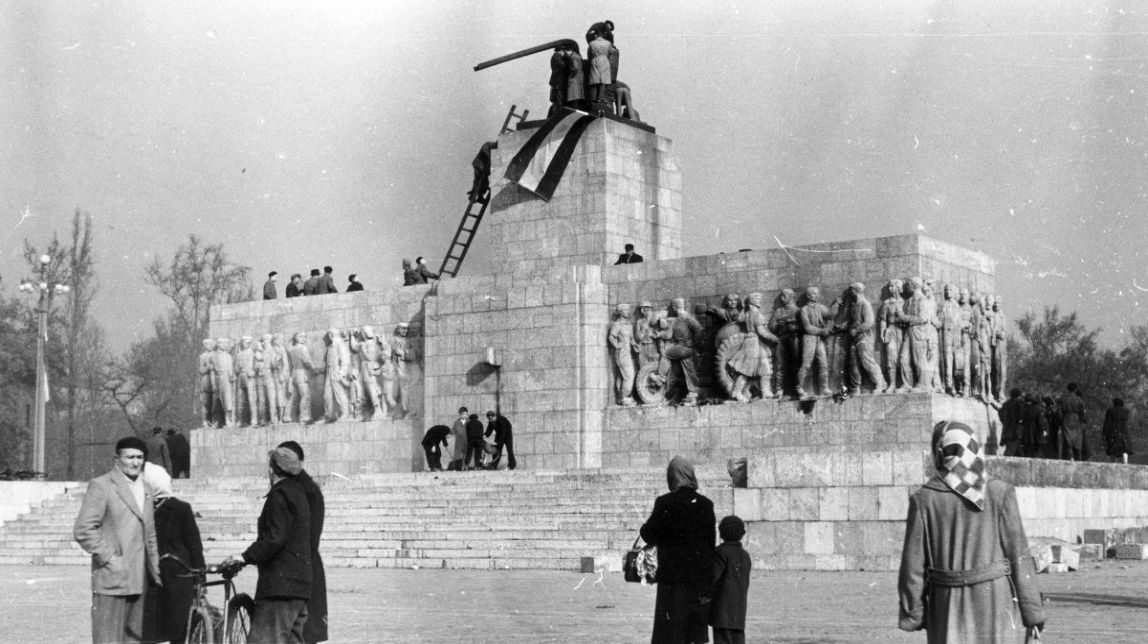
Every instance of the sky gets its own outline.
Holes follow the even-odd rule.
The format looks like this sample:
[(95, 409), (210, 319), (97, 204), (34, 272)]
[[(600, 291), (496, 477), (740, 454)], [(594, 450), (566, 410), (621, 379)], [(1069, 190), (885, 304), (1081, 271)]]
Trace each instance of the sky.
[[(252, 267), (257, 287), (270, 269), (286, 275), (331, 263), (341, 288), (352, 271), (370, 290), (399, 284), (401, 258), (423, 255), (437, 268), (466, 205), (471, 159), (481, 142), (494, 138), (511, 104), (541, 116), (547, 107), (548, 55), (535, 55), (475, 73), (479, 62), (561, 37), (581, 40), (589, 24), (610, 18), (621, 55), (620, 71), (644, 120), (673, 141), (682, 174), (685, 255), (755, 248), (921, 232), (995, 257), (998, 289), (1012, 318), (1053, 305), (1078, 313), (1111, 346), (1120, 346), (1129, 327), (1144, 323), (1141, 302), (1148, 306), (1148, 109), (1148, 8), (1134, 0), (900, 0), (776, 0), (768, 2), (387, 1), (42, 1), (0, 3), (0, 292), (12, 297), (25, 270), (21, 257), (25, 238), (41, 246), (57, 231), (65, 239), (76, 207), (93, 216), (99, 291), (93, 312), (116, 352), (147, 336), (167, 303), (142, 277), (153, 257), (167, 261), (191, 233), (224, 245), (234, 259)], [(482, 256), (471, 253), (461, 273), (484, 272)]]

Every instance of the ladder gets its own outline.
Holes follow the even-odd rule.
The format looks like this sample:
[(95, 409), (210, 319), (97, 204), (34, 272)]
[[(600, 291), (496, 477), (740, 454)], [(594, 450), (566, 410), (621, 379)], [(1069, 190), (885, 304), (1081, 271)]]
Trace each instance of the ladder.
[[(488, 207), (491, 195), (488, 181), (487, 186), (481, 195), (472, 195), (468, 202), (462, 218), (438, 272), (441, 278), (456, 276), (468, 251), (478, 227)], [(527, 118), (530, 110), (524, 110), (521, 114), (515, 112), (517, 105), (512, 105), (503, 123), (500, 134), (510, 131), (510, 123), (512, 118), (516, 118), (519, 124)]]

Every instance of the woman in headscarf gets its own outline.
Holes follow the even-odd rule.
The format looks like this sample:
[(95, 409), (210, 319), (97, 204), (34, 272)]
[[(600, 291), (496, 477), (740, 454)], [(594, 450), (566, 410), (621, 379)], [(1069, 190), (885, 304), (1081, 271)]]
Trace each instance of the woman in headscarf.
[(1045, 618), (1035, 577), (1035, 566), (1029, 551), (1013, 487), (1002, 481), (987, 479), (982, 445), (968, 425), (944, 420), (935, 426), (931, 443), (937, 474), (910, 497), (899, 581), (900, 610), (899, 627), (906, 631), (926, 630), (929, 644), (1022, 642), (1028, 629), (1043, 629)]
[(684, 458), (675, 455), (667, 469), (667, 481), (670, 492), (657, 498), (652, 513), (640, 531), (642, 539), (648, 544), (657, 546), (658, 556), (656, 605), (651, 644), (696, 644), (708, 642), (708, 595), (712, 584), (716, 521), (712, 501), (697, 492), (698, 485), (692, 465)]
[(170, 476), (160, 467), (146, 464), (143, 475), (145, 485), (151, 492), (155, 500), (154, 518), (158, 550), (161, 557), (160, 568), (163, 587), (149, 587), (145, 603), (144, 642), (159, 642), (170, 641), (176, 644), (182, 644), (186, 638), (188, 613), (193, 599), (194, 579), (184, 576), (187, 572), (176, 562), (162, 559), (163, 555), (172, 554), (192, 568), (205, 567), (201, 538), (191, 505), (173, 496)]

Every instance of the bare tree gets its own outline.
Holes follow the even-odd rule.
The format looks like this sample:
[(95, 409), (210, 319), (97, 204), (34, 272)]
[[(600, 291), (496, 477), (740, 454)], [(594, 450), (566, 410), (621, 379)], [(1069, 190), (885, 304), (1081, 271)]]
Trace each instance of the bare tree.
[(206, 336), (212, 305), (253, 298), (249, 277), (251, 269), (231, 262), (221, 244), (205, 244), (193, 233), (186, 244), (179, 247), (168, 267), (164, 267), (158, 258), (145, 268), (147, 280), (171, 300), (173, 307), (169, 315), (170, 325), (175, 332), (185, 333), (189, 341), (196, 345)]

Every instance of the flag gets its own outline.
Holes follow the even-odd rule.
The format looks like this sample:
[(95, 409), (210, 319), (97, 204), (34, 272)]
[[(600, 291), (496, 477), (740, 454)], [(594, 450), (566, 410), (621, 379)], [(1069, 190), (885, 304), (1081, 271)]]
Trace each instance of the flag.
[(527, 141), (510, 162), (505, 173), (506, 178), (547, 201), (551, 198), (570, 160), (583, 132), (596, 117), (581, 112), (570, 110), (550, 119)]

